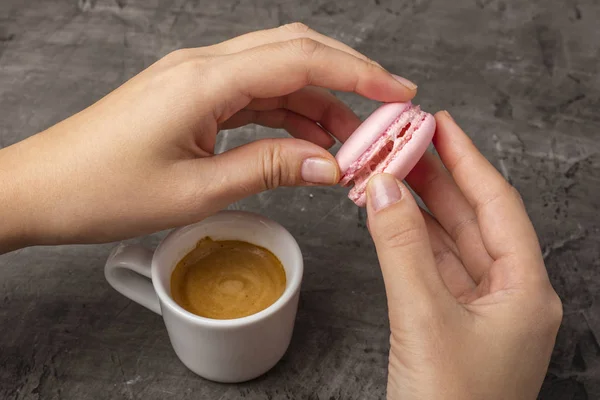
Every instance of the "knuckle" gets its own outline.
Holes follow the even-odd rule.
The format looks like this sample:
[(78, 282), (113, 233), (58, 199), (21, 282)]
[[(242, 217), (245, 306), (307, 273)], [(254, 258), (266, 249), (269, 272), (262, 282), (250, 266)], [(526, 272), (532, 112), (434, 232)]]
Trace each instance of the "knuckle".
[(191, 58), (191, 53), (190, 49), (180, 48), (182, 49), (177, 49), (172, 51), (166, 55), (163, 59), (172, 64), (177, 64), (185, 61)]
[(165, 61), (155, 74), (152, 75), (149, 80), (148, 89), (152, 92), (160, 91), (166, 96), (166, 101), (173, 100), (178, 92), (181, 97), (181, 91), (185, 91), (194, 86), (200, 84), (203, 79), (207, 71), (200, 68), (200, 64), (196, 58), (181, 58), (177, 60), (163, 60)]
[(520, 193), (514, 186), (510, 185), (509, 192), (509, 197), (515, 201), (519, 204), (524, 207), (524, 202), (522, 197)]
[(379, 70), (385, 70), (385, 68), (378, 62), (368, 57), (361, 54), (364, 58), (374, 69)]
[(540, 293), (535, 301), (531, 302), (532, 306), (529, 311), (530, 315), (529, 321), (535, 321), (534, 325), (540, 334), (547, 335), (555, 335), (559, 328), (563, 317), (563, 308), (562, 303), (559, 297), (549, 284), (544, 284), (542, 288), (538, 291)]
[(169, 68), (184, 69), (193, 67), (194, 69), (215, 59), (215, 57), (203, 51), (198, 51), (201, 49), (194, 49), (184, 48), (175, 50), (169, 53), (160, 60), (163, 65)]
[(363, 57), (359, 57), (360, 60), (364, 62), (364, 67), (367, 71), (369, 74), (379, 72), (383, 69), (381, 65), (365, 56)]
[(315, 40), (310, 38), (302, 37), (303, 38), (294, 39), (289, 42), (295, 50), (299, 51), (302, 56), (307, 58), (311, 58), (315, 56), (323, 47), (321, 43)]
[(380, 235), (380, 240), (389, 248), (405, 248), (422, 242), (424, 238), (423, 235), (423, 230), (416, 221), (410, 219), (398, 224), (391, 221), (387, 223)]
[(430, 176), (427, 179), (420, 183), (420, 186), (427, 191), (428, 190), (437, 190), (438, 186), (438, 182), (440, 182), (440, 187), (444, 182), (444, 178), (448, 177), (447, 176), (447, 175), (440, 171), (432, 171)]
[(306, 33), (310, 31), (311, 29), (305, 24), (301, 22), (295, 22), (287, 24), (280, 26), (282, 27), (280, 28), (288, 31), (292, 33)]
[(549, 320), (552, 324), (553, 330), (558, 330), (562, 322), (564, 310), (563, 312), (563, 305), (561, 300), (557, 294), (553, 291), (552, 295), (550, 297), (549, 306)]
[(200, 63), (197, 59), (193, 58), (189, 58), (181, 61), (174, 65), (171, 69), (171, 74), (173, 77), (173, 79), (181, 82), (190, 83), (196, 80), (200, 75)]
[(285, 184), (287, 175), (285, 165), (282, 148), (276, 141), (269, 140), (262, 148), (262, 153), (260, 158), (263, 181), (263, 190), (269, 190), (274, 189)]
[(496, 204), (494, 203), (516, 202), (524, 207), (524, 203), (520, 194), (516, 188), (508, 182), (504, 180), (497, 182), (492, 188), (487, 198), (476, 204), (475, 204), (474, 208), (476, 215), (480, 215), (481, 211), (488, 207)]
[(458, 242), (465, 232), (469, 229), (477, 225), (477, 216), (472, 216), (460, 222), (450, 229), (450, 235), (452, 239), (456, 242)]

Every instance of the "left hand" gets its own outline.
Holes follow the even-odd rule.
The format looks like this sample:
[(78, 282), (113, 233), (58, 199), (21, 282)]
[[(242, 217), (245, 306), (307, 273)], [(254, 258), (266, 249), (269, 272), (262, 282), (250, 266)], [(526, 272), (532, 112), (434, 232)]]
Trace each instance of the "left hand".
[[(0, 212), (4, 226), (0, 228), (0, 252), (28, 245), (113, 241), (195, 222), (244, 197), (283, 185), (289, 186), (337, 183), (340, 174), (334, 158), (326, 149), (335, 143), (332, 135), (343, 142), (360, 123), (356, 115), (326, 89), (354, 92), (377, 101), (408, 101), (416, 94), (416, 88), (396, 78), (376, 63), (342, 43), (315, 32), (300, 24), (293, 24), (274, 29), (251, 33), (213, 46), (174, 51), (89, 108), (29, 139), (0, 151), (0, 184), (5, 190), (0, 196), (0, 201), (6, 204)], [(217, 155), (212, 154), (219, 130), (238, 127), (249, 123), (285, 129), (298, 139), (261, 140)]]

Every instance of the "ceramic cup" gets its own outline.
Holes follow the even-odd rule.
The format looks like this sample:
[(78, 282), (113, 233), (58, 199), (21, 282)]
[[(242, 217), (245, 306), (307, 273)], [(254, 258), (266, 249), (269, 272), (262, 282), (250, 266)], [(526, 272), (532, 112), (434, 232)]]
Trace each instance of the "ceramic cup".
[[(184, 365), (197, 374), (207, 379), (220, 382), (240, 382), (256, 378), (271, 369), (283, 356), (289, 345), (294, 325), (303, 273), (303, 258), (297, 242), (287, 230), (277, 223), (257, 214), (235, 211), (223, 211), (195, 224), (175, 230), (164, 239), (154, 252), (137, 245), (120, 245), (111, 252), (105, 267), (105, 276), (111, 286), (125, 296), (162, 316), (175, 352)], [(171, 274), (177, 263), (196, 246), (197, 242), (207, 236), (215, 240), (236, 240), (245, 241), (268, 249), (281, 261), (286, 273), (286, 287), (281, 297), (273, 304), (264, 310), (246, 317), (229, 320), (210, 319), (192, 314), (181, 307), (171, 298), (170, 283)]]

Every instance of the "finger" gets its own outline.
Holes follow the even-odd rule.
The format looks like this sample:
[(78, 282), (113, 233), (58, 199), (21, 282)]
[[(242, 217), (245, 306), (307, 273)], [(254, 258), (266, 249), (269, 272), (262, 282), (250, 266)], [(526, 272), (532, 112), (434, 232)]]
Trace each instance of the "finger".
[(335, 140), (324, 130), (313, 121), (296, 113), (282, 109), (278, 109), (267, 111), (255, 111), (244, 109), (235, 114), (221, 125), (221, 129), (231, 129), (252, 123), (276, 129), (280, 128), (284, 129), (294, 137), (312, 142), (326, 149), (328, 149), (335, 144)]
[(532, 272), (546, 275), (536, 234), (518, 193), (483, 156), (447, 112), (436, 113), (437, 131), (434, 143), (443, 162), (475, 212), (480, 228), (484, 245), (491, 257), (495, 260), (505, 256), (513, 256), (520, 260), (518, 264), (521, 268), (537, 266), (536, 271), (526, 270), (522, 272)]
[(375, 244), (383, 275), (391, 314), (393, 309), (397, 312), (423, 312), (428, 315), (437, 305), (448, 302), (452, 299), (437, 269), (425, 221), (416, 202), (406, 187), (389, 174), (379, 174), (370, 179), (367, 189), (367, 208), (370, 229)]
[(457, 246), (463, 263), (466, 269), (475, 282), (479, 282), (484, 274), (488, 271), (493, 262), (484, 245), (479, 226), (475, 212), (450, 175), (444, 168), (440, 160), (432, 154), (427, 152), (407, 177), (407, 182), (419, 196)]
[(203, 63), (204, 72), (201, 76), (202, 80), (208, 82), (206, 95), (211, 96), (211, 103), (215, 108), (214, 112), (220, 123), (227, 119), (233, 114), (246, 106), (252, 99), (284, 96), (310, 85), (341, 91), (354, 92), (365, 97), (384, 102), (409, 101), (416, 92), (408, 89), (386, 71), (375, 65), (347, 53), (324, 45), (311, 39), (304, 38), (262, 46), (231, 55), (221, 57), (213, 61), (215, 65), (211, 69), (209, 64)]
[(192, 188), (192, 198), (198, 198), (203, 206), (208, 206), (213, 210), (217, 210), (246, 197), (264, 191), (284, 186), (333, 185), (339, 181), (339, 169), (332, 155), (324, 149), (306, 141), (288, 138), (289, 139), (263, 139), (230, 150), (213, 157), (192, 160), (197, 165), (193, 170), (193, 180), (204, 182), (200, 193), (195, 193)]
[(274, 43), (287, 41), (295, 39), (308, 38), (322, 43), (330, 47), (340, 50), (369, 62), (376, 63), (346, 44), (327, 36), (314, 31), (304, 24), (300, 23), (291, 23), (275, 28), (262, 30), (248, 33), (209, 47), (204, 48), (208, 53), (213, 54), (220, 55), (236, 53), (256, 47)]
[(245, 108), (252, 110), (270, 110), (280, 108), (287, 109), (296, 113), (304, 116), (318, 123), (339, 140), (343, 142), (352, 134), (362, 122), (350, 108), (329, 91), (322, 88), (312, 87), (306, 87), (288, 95), (274, 98), (262, 99), (255, 99)]
[(428, 232), (436, 265), (444, 283), (452, 295), (459, 300), (467, 297), (477, 286), (465, 268), (458, 256), (458, 250), (453, 242), (446, 232), (434, 218), (430, 214), (423, 210), (421, 210)]

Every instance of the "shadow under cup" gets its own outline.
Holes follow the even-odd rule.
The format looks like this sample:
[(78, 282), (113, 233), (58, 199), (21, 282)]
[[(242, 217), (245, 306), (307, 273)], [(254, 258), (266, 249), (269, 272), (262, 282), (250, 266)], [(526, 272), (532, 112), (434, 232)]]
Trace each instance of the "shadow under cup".
[[(105, 268), (107, 280), (117, 290), (126, 296), (154, 311), (162, 314), (171, 343), (178, 357), (190, 370), (207, 379), (220, 382), (240, 382), (256, 378), (269, 370), (282, 358), (290, 343), (296, 315), (303, 272), (303, 258), (297, 242), (287, 230), (277, 223), (257, 214), (237, 211), (222, 211), (198, 223), (175, 230), (164, 239), (151, 257), (151, 267), (144, 264), (142, 251), (138, 246), (120, 246), (110, 255)], [(264, 310), (243, 318), (223, 320), (205, 318), (191, 313), (179, 306), (171, 297), (170, 288), (171, 274), (178, 262), (194, 248), (206, 235), (215, 240), (235, 240), (244, 241), (268, 249), (282, 262), (286, 275), (286, 287), (280, 298)], [(142, 275), (152, 278), (152, 288), (147, 280)], [(147, 265), (151, 254), (145, 254)]]

